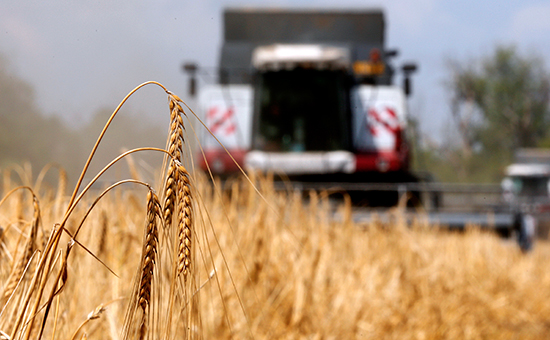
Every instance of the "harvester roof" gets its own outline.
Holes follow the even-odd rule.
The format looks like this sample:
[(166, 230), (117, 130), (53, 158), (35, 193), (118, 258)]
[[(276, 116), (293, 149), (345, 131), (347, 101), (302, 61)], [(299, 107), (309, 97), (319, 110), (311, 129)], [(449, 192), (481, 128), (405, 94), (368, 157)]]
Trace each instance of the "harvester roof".
[[(378, 9), (366, 10), (284, 10), (271, 9), (237, 9), (233, 8), (224, 10), (224, 41), (221, 54), (220, 67), (226, 73), (227, 83), (250, 83), (253, 64), (252, 57), (256, 49), (261, 46), (269, 46), (277, 44), (290, 45), (310, 45), (331, 46), (345, 51), (350, 64), (360, 60), (368, 60), (373, 49), (384, 51), (385, 29), (384, 15), (382, 10)], [(390, 83), (390, 77), (385, 82)]]

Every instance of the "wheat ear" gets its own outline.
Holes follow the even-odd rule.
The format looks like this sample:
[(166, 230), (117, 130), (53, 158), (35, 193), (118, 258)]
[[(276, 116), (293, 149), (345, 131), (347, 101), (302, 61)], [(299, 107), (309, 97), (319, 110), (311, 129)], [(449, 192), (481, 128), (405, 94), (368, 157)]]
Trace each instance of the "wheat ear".
[(138, 304), (142, 310), (142, 318), (140, 326), (140, 339), (144, 338), (146, 330), (148, 307), (150, 306), (152, 285), (155, 261), (158, 250), (158, 237), (157, 218), (159, 215), (159, 203), (158, 198), (154, 192), (150, 190), (147, 196), (147, 222), (144, 247), (142, 260), (138, 299)]
[(191, 262), (191, 235), (192, 213), (192, 200), (190, 188), (189, 174), (183, 165), (178, 165), (178, 186), (177, 184), (178, 193), (178, 256), (177, 275), (183, 275), (185, 281), (186, 281)]
[(177, 96), (175, 94), (169, 93), (169, 104), (171, 121), (170, 126), (170, 133), (168, 151), (172, 157), (171, 157), (168, 168), (164, 196), (164, 215), (165, 227), (169, 230), (172, 224), (172, 215), (175, 210), (177, 183), (177, 175), (178, 170), (176, 160), (181, 162), (183, 151), (183, 120), (182, 116), (183, 110), (179, 102), (182, 100)]

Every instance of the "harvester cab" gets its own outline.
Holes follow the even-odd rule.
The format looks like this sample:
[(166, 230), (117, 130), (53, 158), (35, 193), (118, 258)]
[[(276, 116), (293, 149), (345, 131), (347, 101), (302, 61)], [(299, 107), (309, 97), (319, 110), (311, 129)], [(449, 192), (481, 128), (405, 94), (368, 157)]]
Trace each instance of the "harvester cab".
[(250, 167), (267, 171), (272, 170), (281, 171), (289, 175), (338, 171), (349, 172), (353, 170), (353, 156), (350, 152), (351, 147), (350, 90), (352, 83), (349, 71), (350, 59), (348, 49), (316, 44), (275, 44), (267, 46), (259, 46), (254, 50), (252, 60), (256, 73), (254, 88), (255, 93), (251, 151), (245, 158), (245, 164)]

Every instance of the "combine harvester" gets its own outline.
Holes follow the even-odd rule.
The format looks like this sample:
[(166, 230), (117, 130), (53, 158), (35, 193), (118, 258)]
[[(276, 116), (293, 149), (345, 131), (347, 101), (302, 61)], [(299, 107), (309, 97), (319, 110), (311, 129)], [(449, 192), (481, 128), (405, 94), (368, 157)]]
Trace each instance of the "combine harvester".
[[(224, 13), (224, 37), (219, 66), (217, 83), (200, 86), (199, 105), (206, 125), (243, 168), (275, 173), (297, 189), (328, 189), (346, 191), (357, 205), (372, 207), (386, 207), (396, 205), (400, 197), (408, 197), (408, 206), (420, 205), (422, 201), (433, 208), (438, 208), (441, 195), (449, 191), (470, 193), (468, 189), (423, 182), (410, 169), (410, 145), (407, 139), (407, 97), (411, 92), (410, 76), (417, 69), (414, 63), (403, 64), (397, 71), (390, 62), (399, 52), (385, 47), (385, 22), (382, 10), (353, 11), (273, 10), (261, 9), (227, 9)], [(500, 229), (502, 235), (517, 227), (515, 215), (509, 205), (500, 203), (488, 211), (453, 212), (449, 213), (433, 211), (428, 215), (432, 222), (453, 227), (463, 227), (469, 223)], [(214, 174), (226, 179), (239, 171), (233, 160), (210, 134), (203, 132), (200, 138), (205, 153), (198, 156), (200, 166), (206, 171), (206, 162)], [(206, 71), (191, 62), (183, 66), (190, 77), (190, 91), (193, 96), (196, 90), (196, 75)], [(397, 72), (401, 73), (403, 86), (393, 85), (393, 78)], [(496, 191), (500, 200), (501, 188), (492, 186), (487, 191), (493, 195)], [(354, 215), (359, 219), (369, 216), (368, 212)]]
[[(219, 82), (200, 89), (199, 102), (208, 127), (227, 148), (241, 167), (286, 175), (295, 185), (307, 184), (321, 189), (339, 183), (345, 184), (366, 183), (404, 183), (417, 182), (418, 178), (409, 170), (410, 147), (406, 137), (407, 123), (406, 95), (410, 93), (410, 74), (416, 70), (415, 64), (406, 64), (401, 69), (404, 76), (404, 88), (391, 84), (395, 71), (389, 61), (398, 54), (396, 50), (387, 50), (384, 43), (385, 33), (384, 15), (380, 10), (344, 12), (324, 11), (225, 10), (224, 38), (219, 69)], [(233, 174), (238, 170), (233, 161), (211, 136), (204, 134), (202, 140), (207, 161), (216, 175), (226, 176)], [(385, 190), (376, 193), (376, 199), (369, 199), (363, 190), (354, 193), (347, 184), (349, 194), (364, 194), (363, 202), (370, 206), (390, 206), (397, 203), (398, 192)], [(192, 73), (197, 71), (197, 66), (188, 64), (185, 68)], [(205, 168), (204, 159), (200, 165)]]

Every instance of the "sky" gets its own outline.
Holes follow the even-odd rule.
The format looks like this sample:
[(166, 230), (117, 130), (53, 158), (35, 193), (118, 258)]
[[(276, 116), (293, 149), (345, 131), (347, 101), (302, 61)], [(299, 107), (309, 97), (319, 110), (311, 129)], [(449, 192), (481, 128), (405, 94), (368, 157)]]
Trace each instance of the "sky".
[[(381, 8), (385, 11), (387, 47), (400, 49), (399, 57), (395, 59), (397, 66), (409, 61), (417, 62), (419, 70), (413, 77), (413, 93), (409, 102), (411, 116), (418, 119), (423, 134), (435, 141), (444, 140), (448, 129), (452, 127), (448, 92), (445, 87), (445, 81), (449, 76), (448, 59), (466, 62), (479, 59), (492, 53), (497, 45), (516, 45), (523, 55), (537, 54), (550, 66), (550, 2), (525, 0), (493, 1), (392, 0), (374, 2), (363, 0), (338, 0), (218, 1), (130, 0), (110, 1), (104, 0), (84, 1), (64, 0), (0, 0), (0, 53), (9, 63), (10, 71), (30, 83), (34, 89), (36, 102), (43, 113), (62, 116), (70, 124), (77, 126), (88, 120), (100, 108), (113, 108), (134, 87), (148, 80), (159, 81), (195, 108), (197, 104), (187, 96), (187, 79), (181, 69), (182, 62), (193, 61), (206, 68), (214, 68), (218, 62), (222, 36), (222, 12), (225, 7), (319, 8), (328, 9)], [(168, 121), (165, 96), (160, 89), (151, 87), (141, 91), (128, 103), (131, 110), (163, 124)]]

